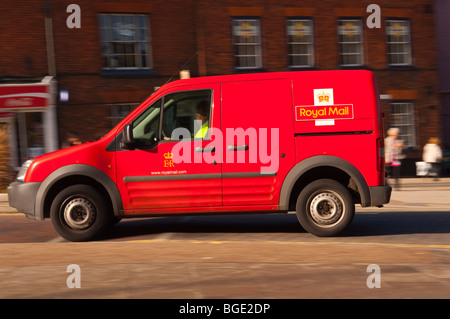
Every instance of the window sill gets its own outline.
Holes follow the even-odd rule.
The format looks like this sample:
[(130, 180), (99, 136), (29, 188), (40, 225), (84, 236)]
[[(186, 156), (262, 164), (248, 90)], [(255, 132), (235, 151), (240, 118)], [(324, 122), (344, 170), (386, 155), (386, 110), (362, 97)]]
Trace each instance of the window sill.
[(266, 72), (265, 68), (234, 68), (234, 73), (239, 74), (253, 73), (257, 73)]
[(344, 70), (367, 70), (370, 68), (366, 65), (339, 65), (338, 68)]
[(318, 70), (318, 67), (314, 65), (315, 66), (288, 66), (287, 69), (289, 71), (305, 71), (314, 70)]
[(415, 69), (415, 66), (410, 64), (408, 65), (401, 65), (389, 64), (387, 65), (389, 69), (400, 70), (411, 70)]
[(101, 74), (105, 76), (126, 76), (145, 75), (156, 75), (155, 71), (151, 69), (102, 69), (102, 70)]

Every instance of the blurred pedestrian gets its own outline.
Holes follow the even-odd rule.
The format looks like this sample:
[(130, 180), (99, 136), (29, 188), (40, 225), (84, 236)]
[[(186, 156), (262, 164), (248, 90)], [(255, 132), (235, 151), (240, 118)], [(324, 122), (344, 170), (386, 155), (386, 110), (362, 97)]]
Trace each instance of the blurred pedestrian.
[(431, 174), (435, 176), (434, 180), (438, 180), (440, 176), (441, 172), (441, 163), (443, 156), (442, 150), (439, 144), (440, 142), (438, 138), (433, 137), (429, 139), (428, 143), (424, 146), (423, 151), (423, 161), (431, 165)]
[(79, 139), (78, 135), (73, 132), (69, 132), (67, 135), (67, 141), (62, 144), (62, 148), (66, 148), (72, 146), (81, 144), (81, 140)]
[(390, 128), (387, 132), (387, 136), (385, 139), (385, 154), (386, 170), (388, 173), (388, 177), (395, 179), (395, 188), (400, 191), (400, 185), (399, 180), (400, 174), (401, 162), (403, 147), (403, 141), (398, 138), (399, 132), (399, 128)]

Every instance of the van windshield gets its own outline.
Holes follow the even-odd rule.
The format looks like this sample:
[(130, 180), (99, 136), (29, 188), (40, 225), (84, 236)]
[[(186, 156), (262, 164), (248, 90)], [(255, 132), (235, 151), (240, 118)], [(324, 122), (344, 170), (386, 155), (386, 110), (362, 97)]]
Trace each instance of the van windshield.
[(155, 102), (136, 118), (133, 122), (133, 136), (136, 142), (136, 146), (149, 146), (156, 142), (159, 138), (159, 125), (160, 121), (161, 105), (162, 99)]

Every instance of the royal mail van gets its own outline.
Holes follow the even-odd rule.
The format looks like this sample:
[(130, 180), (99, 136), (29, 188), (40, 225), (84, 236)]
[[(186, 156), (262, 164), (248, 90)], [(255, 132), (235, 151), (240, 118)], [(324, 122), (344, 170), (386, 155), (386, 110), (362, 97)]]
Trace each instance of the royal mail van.
[(380, 206), (390, 201), (391, 187), (385, 184), (382, 117), (374, 75), (368, 71), (312, 71), (216, 76), (180, 80), (164, 85), (100, 140), (71, 147), (31, 159), (24, 163), (15, 181), (8, 188), (10, 204), (30, 218), (38, 220), (50, 218), (59, 235), (71, 241), (91, 240), (121, 218), (210, 214), (285, 213), (295, 211), (302, 227), (316, 236), (333, 236), (341, 232), (351, 223), (357, 203), (363, 207)]

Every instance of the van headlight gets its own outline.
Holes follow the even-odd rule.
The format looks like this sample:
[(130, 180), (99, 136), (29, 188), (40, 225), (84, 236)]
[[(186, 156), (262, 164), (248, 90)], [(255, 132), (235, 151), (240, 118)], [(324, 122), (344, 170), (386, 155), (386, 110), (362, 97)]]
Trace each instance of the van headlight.
[(16, 178), (17, 181), (23, 182), (26, 174), (29, 167), (33, 161), (34, 160), (27, 160), (22, 166)]

